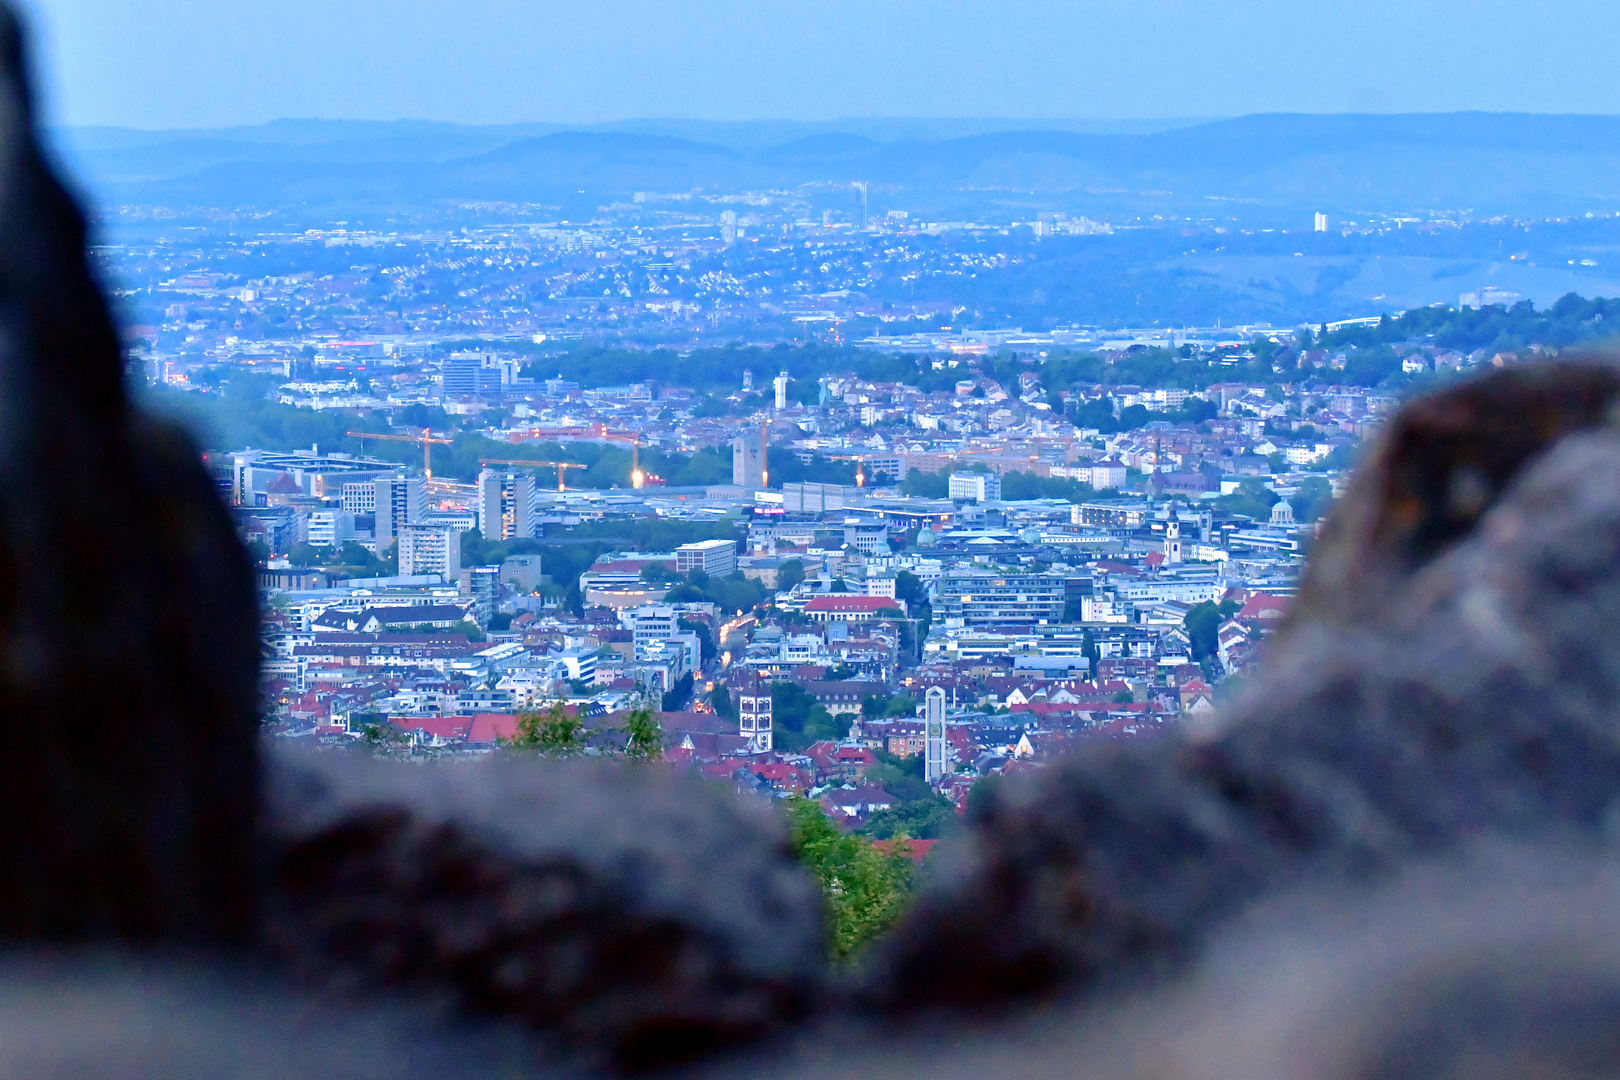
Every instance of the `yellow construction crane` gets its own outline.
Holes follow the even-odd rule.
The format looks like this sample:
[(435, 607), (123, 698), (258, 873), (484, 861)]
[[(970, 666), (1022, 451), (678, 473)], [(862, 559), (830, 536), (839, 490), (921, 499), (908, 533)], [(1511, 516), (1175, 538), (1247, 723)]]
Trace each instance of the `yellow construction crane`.
[(361, 439), (361, 452), (364, 453), (364, 440), (371, 439), (417, 443), (422, 443), (424, 458), (424, 473), (427, 480), (432, 481), (431, 458), (431, 444), (452, 445), (452, 440), (432, 438), (430, 429), (424, 429), (421, 436), (412, 436), (351, 431), (345, 433), (349, 436)]
[(604, 431), (599, 437), (612, 441), (631, 443), (632, 449), (632, 468), (630, 476), (633, 489), (640, 489), (644, 487), (646, 476), (639, 468), (639, 450), (640, 440), (638, 435), (623, 434)]
[(585, 469), (589, 467), (580, 463), (533, 460), (503, 459), (480, 459), (480, 466), (495, 464), (537, 467), (555, 467), (558, 471), (558, 492), (566, 491), (565, 482), (566, 469)]

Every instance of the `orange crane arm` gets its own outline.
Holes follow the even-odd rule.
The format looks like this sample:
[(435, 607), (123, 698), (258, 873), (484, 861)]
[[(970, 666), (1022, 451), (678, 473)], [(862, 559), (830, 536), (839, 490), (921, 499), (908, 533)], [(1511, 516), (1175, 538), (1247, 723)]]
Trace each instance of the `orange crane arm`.
[(414, 436), (350, 431), (345, 433), (349, 436), (359, 438), (364, 452), (364, 440), (368, 438), (390, 441), (419, 442), (423, 445), (424, 459), (424, 471), (426, 479), (432, 481), (431, 460), (431, 444), (453, 445), (452, 440), (431, 438), (431, 429), (424, 429), (422, 436)]
[(587, 469), (587, 465), (581, 463), (533, 460), (503, 459), (480, 459), (480, 465), (500, 464), (539, 467), (554, 467), (558, 469), (558, 492), (565, 492), (565, 477), (567, 469)]

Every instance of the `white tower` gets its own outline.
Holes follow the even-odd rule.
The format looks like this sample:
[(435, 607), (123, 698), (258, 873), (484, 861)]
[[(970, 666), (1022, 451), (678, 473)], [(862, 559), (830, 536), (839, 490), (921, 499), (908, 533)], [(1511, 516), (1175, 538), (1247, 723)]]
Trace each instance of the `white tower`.
[(754, 675), (739, 694), (739, 713), (740, 735), (750, 743), (746, 752), (752, 754), (769, 753), (773, 748), (772, 711), (771, 688)]
[(1176, 509), (1173, 505), (1166, 526), (1166, 536), (1164, 544), (1165, 563), (1169, 565), (1176, 565), (1182, 563), (1182, 544), (1179, 519)]
[(775, 397), (775, 408), (779, 411), (785, 409), (787, 404), (787, 388), (791, 378), (786, 371), (782, 371), (773, 381)]
[(925, 779), (931, 783), (943, 777), (950, 771), (947, 759), (947, 746), (945, 734), (945, 694), (943, 689), (936, 686), (928, 689), (925, 696)]

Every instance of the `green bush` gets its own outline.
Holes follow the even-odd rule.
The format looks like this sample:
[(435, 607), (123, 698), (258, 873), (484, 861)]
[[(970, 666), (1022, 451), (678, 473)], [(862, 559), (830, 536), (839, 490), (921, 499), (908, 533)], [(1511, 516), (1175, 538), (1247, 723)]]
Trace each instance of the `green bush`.
[(853, 834), (841, 834), (816, 802), (795, 798), (788, 803), (792, 848), (797, 858), (818, 878), (824, 893), (830, 957), (836, 962), (846, 962), (861, 948), (890, 928), (909, 905), (913, 865), (908, 857), (898, 852), (884, 856), (867, 839)]

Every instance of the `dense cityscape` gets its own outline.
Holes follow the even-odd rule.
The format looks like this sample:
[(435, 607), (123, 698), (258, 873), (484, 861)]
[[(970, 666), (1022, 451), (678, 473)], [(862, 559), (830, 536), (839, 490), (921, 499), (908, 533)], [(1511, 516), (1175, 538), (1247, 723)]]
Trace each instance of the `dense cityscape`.
[[(296, 275), (239, 286), (191, 278), (159, 327), (137, 328), (132, 356), (154, 406), (186, 417), (210, 441), (207, 461), (257, 562), (265, 603), (262, 715), (274, 734), (419, 757), (486, 754), (567, 716), (580, 750), (615, 753), (625, 716), (654, 713), (663, 760), (746, 792), (815, 798), (841, 829), (924, 844), (952, 833), (976, 782), (1041, 766), (1086, 741), (1139, 739), (1214, 712), (1279, 624), (1319, 525), (1364, 445), (1408, 392), (1519, 358), (1476, 345), (1527, 333), (1565, 341), (1601, 324), (1606, 303), (1570, 297), (1545, 313), (1496, 301), (1311, 327), (1078, 330), (1070, 342), (988, 331), (880, 341), (659, 349), (528, 343), (436, 339), (409, 325), (367, 341), (306, 332), (254, 344), (218, 332), (221, 311), (246, 326), (311, 285)], [(382, 301), (353, 298), (363, 315)]]

